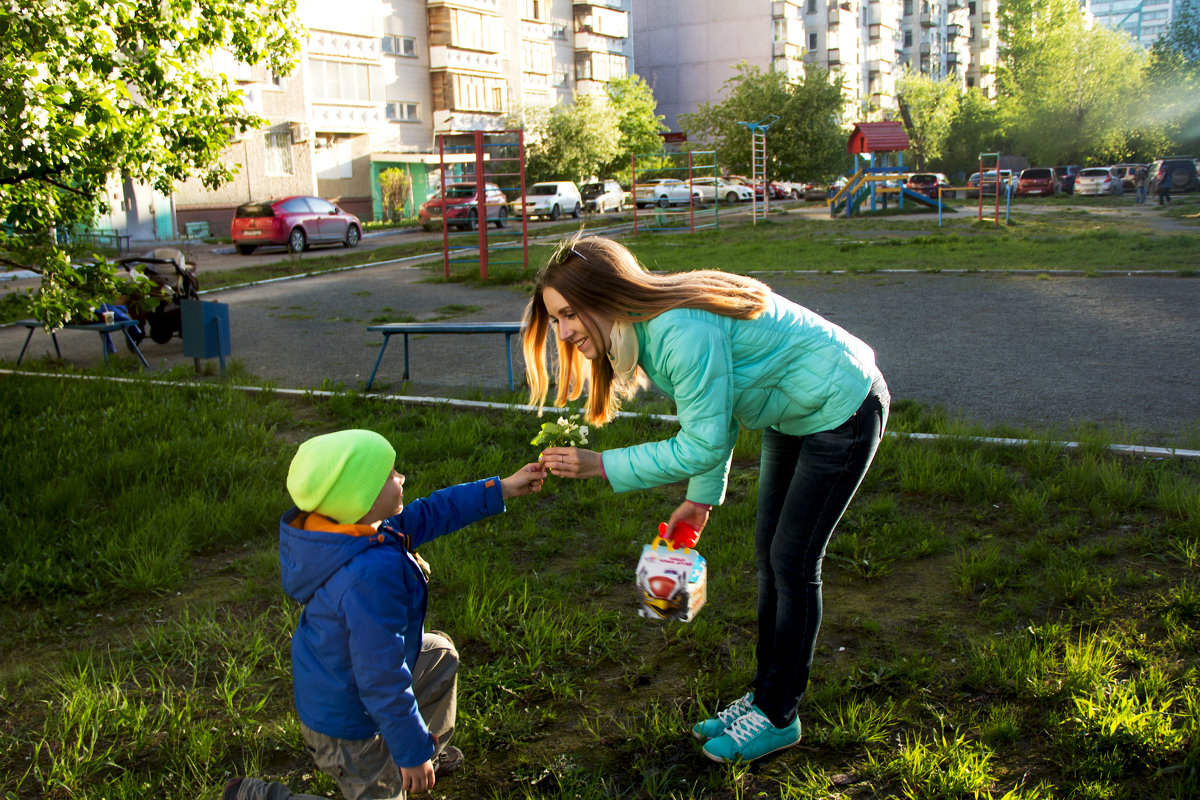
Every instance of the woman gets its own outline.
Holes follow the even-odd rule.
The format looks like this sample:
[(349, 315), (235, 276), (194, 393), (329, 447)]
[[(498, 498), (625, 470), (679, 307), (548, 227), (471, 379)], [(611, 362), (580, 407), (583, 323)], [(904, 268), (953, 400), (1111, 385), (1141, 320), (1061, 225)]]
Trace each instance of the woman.
[(717, 761), (752, 760), (798, 743), (802, 732), (796, 709), (807, 686), (821, 614), (821, 563), (831, 534), (869, 467), (883, 434), (891, 398), (869, 347), (832, 323), (776, 294), (755, 279), (709, 270), (661, 275), (646, 272), (626, 248), (609, 240), (590, 238), (566, 243), (540, 272), (524, 317), (523, 346), (532, 402), (543, 406), (548, 392), (547, 339), (552, 325), (557, 336), (557, 405), (579, 398), (585, 383), (589, 385), (586, 416), (593, 425), (605, 424), (645, 378), (674, 399), (681, 430), (671, 439), (601, 452), (559, 446), (543, 451), (542, 462), (556, 475), (574, 478), (605, 478), (617, 492), (688, 480), (686, 499), (669, 517), (668, 538), (681, 520), (702, 531), (714, 506), (722, 502), (738, 427), (763, 430), (755, 543), (758, 578), (757, 668), (751, 691), (693, 729), (707, 756)]

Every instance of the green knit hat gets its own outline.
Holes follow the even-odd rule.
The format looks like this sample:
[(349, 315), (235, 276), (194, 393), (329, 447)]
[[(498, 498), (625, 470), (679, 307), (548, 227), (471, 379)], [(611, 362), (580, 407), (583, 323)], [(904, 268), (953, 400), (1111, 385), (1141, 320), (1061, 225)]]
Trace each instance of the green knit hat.
[(388, 441), (378, 433), (366, 430), (350, 429), (314, 437), (302, 443), (291, 463), (287, 479), (287, 489), (299, 509), (322, 514), (342, 524), (354, 524), (369, 511), (390, 475), (395, 463), (395, 451)]

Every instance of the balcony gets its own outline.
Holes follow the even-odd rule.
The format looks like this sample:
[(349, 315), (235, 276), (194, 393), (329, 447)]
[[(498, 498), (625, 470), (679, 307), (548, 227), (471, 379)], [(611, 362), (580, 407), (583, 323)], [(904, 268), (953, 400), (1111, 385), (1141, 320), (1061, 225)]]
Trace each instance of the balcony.
[(827, 61), (831, 68), (842, 65), (842, 62), (840, 54), (840, 48), (833, 48), (828, 50), (828, 54)]
[(624, 10), (620, 0), (573, 0), (573, 6), (577, 8), (579, 7), (596, 6), (620, 10)]
[(430, 69), (493, 74), (501, 74), (502, 66), (502, 60), (499, 54), (462, 50), (446, 46), (435, 46), (430, 48)]
[(918, 49), (920, 56), (925, 57), (929, 56), (931, 52), (931, 44), (928, 42), (921, 42)]
[(800, 58), (802, 49), (800, 45), (783, 41), (773, 41), (773, 47), (772, 54), (774, 58)]
[(928, 11), (922, 11), (920, 15), (920, 23), (922, 27), (932, 27), (937, 25), (938, 23), (937, 17)]
[(324, 133), (366, 133), (377, 130), (385, 125), (384, 110), (382, 102), (369, 105), (337, 105), (317, 101), (311, 104), (310, 109), (313, 130)]
[(955, 52), (948, 52), (946, 55), (946, 64), (948, 69), (957, 70), (959, 63), (959, 55)]
[(501, 12), (501, 0), (427, 0), (427, 8), (443, 7), (449, 5), (468, 8), (472, 10), (499, 15)]
[(946, 33), (947, 37), (952, 39), (958, 37), (962, 32), (962, 26), (958, 24), (949, 24), (946, 29)]
[(577, 52), (590, 52), (623, 54), (622, 46), (625, 40), (603, 36), (588, 32), (577, 32), (574, 37), (574, 47)]

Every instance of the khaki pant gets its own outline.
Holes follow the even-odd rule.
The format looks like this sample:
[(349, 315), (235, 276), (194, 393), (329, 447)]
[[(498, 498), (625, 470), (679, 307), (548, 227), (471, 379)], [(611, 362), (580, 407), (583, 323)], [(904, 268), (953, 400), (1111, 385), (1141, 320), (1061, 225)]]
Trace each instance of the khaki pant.
[[(387, 746), (379, 734), (368, 740), (348, 740), (328, 737), (301, 724), (302, 732), (309, 751), (319, 769), (334, 777), (345, 800), (405, 800), (400, 771), (392, 759)], [(439, 751), (452, 737), (456, 713), (456, 676), (459, 660), (453, 642), (441, 632), (426, 632), (413, 676), (413, 688), (419, 710), (428, 728), (437, 738)], [(237, 800), (328, 800), (311, 795), (293, 793), (285, 784), (245, 778), (238, 789)]]

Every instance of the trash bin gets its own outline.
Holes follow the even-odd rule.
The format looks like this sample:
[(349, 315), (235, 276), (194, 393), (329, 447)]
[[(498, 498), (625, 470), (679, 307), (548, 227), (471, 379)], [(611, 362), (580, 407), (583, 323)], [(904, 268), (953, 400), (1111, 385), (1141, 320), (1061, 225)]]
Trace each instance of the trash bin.
[(221, 373), (225, 374), (225, 357), (231, 354), (231, 348), (228, 304), (212, 301), (207, 302), (196, 299), (185, 299), (180, 302), (183, 346), (184, 356), (193, 358), (198, 373), (200, 358), (219, 358)]

